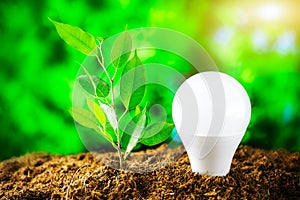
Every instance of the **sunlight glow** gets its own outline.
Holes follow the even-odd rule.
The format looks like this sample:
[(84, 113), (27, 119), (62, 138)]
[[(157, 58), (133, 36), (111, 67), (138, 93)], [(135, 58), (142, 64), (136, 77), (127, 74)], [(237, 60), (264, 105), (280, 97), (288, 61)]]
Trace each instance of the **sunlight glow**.
[(257, 14), (261, 19), (269, 21), (278, 19), (283, 16), (284, 12), (284, 9), (282, 5), (274, 3), (266, 3), (268, 4), (261, 5), (261, 6), (257, 8)]

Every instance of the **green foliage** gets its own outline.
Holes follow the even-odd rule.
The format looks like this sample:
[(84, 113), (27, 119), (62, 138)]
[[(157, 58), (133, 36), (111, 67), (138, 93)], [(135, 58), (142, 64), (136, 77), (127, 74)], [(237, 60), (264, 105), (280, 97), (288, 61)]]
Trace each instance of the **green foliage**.
[(99, 78), (100, 77), (95, 76), (81, 75), (82, 76), (78, 77), (78, 81), (81, 87), (88, 93), (93, 96), (96, 94), (97, 97), (107, 97), (110, 91), (110, 86), (104, 81)]
[[(80, 28), (50, 20), (55, 26), (61, 38), (68, 44), (85, 54), (92, 49), (97, 48), (100, 52), (99, 54), (93, 53), (88, 53), (88, 55), (94, 56), (97, 60), (108, 80), (107, 82), (99, 77), (102, 75), (91, 75), (87, 68), (81, 64), (81, 67), (86, 74), (79, 76), (77, 81), (83, 90), (89, 111), (82, 108), (74, 107), (72, 114), (75, 121), (86, 128), (94, 129), (98, 133), (105, 137), (119, 153), (120, 161), (120, 167), (122, 170), (122, 160), (125, 160), (132, 150), (136, 148), (141, 144), (151, 146), (159, 144), (167, 140), (170, 136), (174, 125), (164, 122), (160, 122), (147, 126), (147, 103), (141, 108), (141, 104), (144, 97), (146, 87), (145, 83), (146, 79), (146, 73), (143, 65), (135, 50), (133, 57), (129, 60), (132, 44), (131, 38), (127, 31), (124, 32), (117, 37), (112, 48), (111, 55), (114, 67), (112, 75), (105, 66), (102, 49), (102, 41), (99, 40), (99, 46), (94, 46), (94, 37), (88, 33), (83, 32)], [(120, 96), (126, 111), (119, 117), (117, 115), (117, 110), (115, 102), (114, 80), (119, 71), (121, 72), (120, 91)], [(123, 131), (119, 124), (125, 114), (132, 113), (134, 110), (135, 116), (127, 124)], [(124, 155), (121, 154), (123, 149)]]
[(55, 21), (50, 18), (48, 19), (54, 24), (59, 35), (67, 44), (76, 49), (82, 53), (86, 55), (96, 55), (96, 51), (95, 50), (97, 46), (94, 37), (90, 34), (82, 30), (81, 28), (58, 22)]
[(91, 112), (80, 107), (73, 107), (71, 111), (70, 111), (72, 116), (76, 122), (83, 126), (96, 130), (98, 129), (98, 122), (94, 115)]
[(114, 43), (111, 54), (111, 58), (113, 62), (113, 65), (117, 68), (122, 67), (127, 61), (130, 56), (132, 47), (132, 40), (127, 30), (125, 32), (121, 33)]
[(101, 79), (99, 79), (99, 82), (95, 85), (97, 85), (96, 88), (96, 93), (98, 97), (107, 97), (110, 91), (110, 87), (108, 83)]
[(94, 101), (87, 96), (86, 95), (86, 100), (89, 108), (91, 112), (92, 112), (104, 129), (105, 129), (106, 123), (106, 116), (102, 109), (99, 105), (99, 104)]
[(123, 133), (121, 142), (122, 146), (123, 149), (124, 147), (125, 153), (124, 158), (126, 158), (139, 141), (142, 135), (142, 133), (146, 125), (146, 108), (144, 108), (142, 112), (135, 116), (128, 124), (125, 129)]
[(158, 144), (162, 141), (163, 141), (167, 140), (170, 136), (170, 131), (171, 133), (174, 127), (174, 124), (172, 124), (164, 122), (157, 122), (149, 126), (143, 131), (141, 140), (139, 141), (143, 144), (149, 146), (153, 146)]
[(92, 83), (95, 82), (93, 83), (97, 83), (99, 82), (99, 78), (96, 76), (91, 76), (92, 80), (93, 81), (91, 81), (89, 76), (87, 75), (80, 75), (82, 76), (78, 77), (78, 81), (81, 87), (88, 93), (92, 95), (96, 94), (95, 93), (95, 89)]
[(101, 108), (102, 108), (106, 115), (108, 120), (108, 123), (109, 127), (112, 127), (114, 131), (119, 127), (118, 122), (118, 121), (115, 111), (111, 106), (104, 104), (100, 103)]
[(126, 109), (130, 110), (135, 108), (142, 100), (144, 96), (145, 90), (145, 70), (140, 60), (137, 55), (137, 52), (135, 51), (134, 57), (126, 64), (124, 69), (122, 75), (120, 86), (120, 95), (124, 105)]

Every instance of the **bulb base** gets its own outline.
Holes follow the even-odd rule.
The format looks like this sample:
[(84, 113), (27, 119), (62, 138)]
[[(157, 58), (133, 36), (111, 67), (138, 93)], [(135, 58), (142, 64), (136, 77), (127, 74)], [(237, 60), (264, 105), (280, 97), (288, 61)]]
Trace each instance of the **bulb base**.
[(230, 137), (198, 137), (194, 138), (194, 141), (190, 147), (186, 147), (188, 155), (190, 160), (192, 171), (197, 173), (210, 175), (211, 176), (225, 176), (229, 173), (232, 160), (235, 152), (244, 134), (240, 134), (235, 136)]

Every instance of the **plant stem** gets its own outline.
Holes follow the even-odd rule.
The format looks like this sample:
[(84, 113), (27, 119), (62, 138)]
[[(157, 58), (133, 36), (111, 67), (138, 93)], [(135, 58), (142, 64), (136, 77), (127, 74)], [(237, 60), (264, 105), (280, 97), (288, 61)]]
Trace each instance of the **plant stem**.
[[(121, 148), (121, 144), (120, 131), (119, 120), (117, 120), (117, 129), (116, 127), (117, 135), (116, 133), (117, 137), (118, 153), (120, 165), (120, 170), (124, 169), (123, 168), (122, 152)], [(117, 116), (115, 107), (115, 103), (114, 99), (115, 99), (114, 93), (114, 89), (113, 84), (114, 80), (112, 78), (111, 82), (112, 86), (111, 88), (112, 102), (112, 108), (114, 111), (116, 118)]]
[(117, 72), (117, 68), (115, 68), (114, 73), (112, 79), (113, 82), (114, 80)]
[(126, 108), (122, 115), (119, 117), (118, 122), (120, 122), (123, 117), (124, 117), (128, 110), (127, 108)]
[(103, 60), (102, 63), (99, 57), (100, 56), (96, 56), (96, 58), (98, 62), (104, 71), (110, 83), (111, 89), (113, 87), (111, 78), (110, 77), (107, 70), (106, 69), (104, 65), (104, 58), (101, 59)]
[(118, 140), (118, 150), (119, 162), (120, 170), (123, 170), (123, 158), (122, 160), (123, 156), (122, 158), (122, 152), (120, 142), (121, 144), (120, 137), (120, 133), (119, 128), (117, 128), (117, 132), (118, 138), (117, 136)]
[[(114, 84), (114, 78), (116, 74), (116, 69), (113, 76), (111, 79), (107, 71), (104, 64), (104, 58), (101, 47), (102, 43), (100, 43), (100, 50), (101, 60), (97, 54), (96, 57), (96, 58), (98, 62), (102, 68), (108, 79), (110, 83), (111, 93), (111, 106), (116, 117), (117, 117), (117, 115), (115, 107), (115, 100), (114, 87), (113, 82)], [(119, 124), (119, 120), (117, 120), (116, 136), (117, 138), (117, 149), (119, 158), (119, 162), (120, 170), (124, 169), (123, 168), (122, 152), (121, 147), (121, 141)]]

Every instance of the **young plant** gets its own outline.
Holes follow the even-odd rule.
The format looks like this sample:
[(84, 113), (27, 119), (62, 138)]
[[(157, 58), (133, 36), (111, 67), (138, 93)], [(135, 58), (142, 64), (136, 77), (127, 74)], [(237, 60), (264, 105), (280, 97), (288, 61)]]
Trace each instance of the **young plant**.
[[(149, 124), (149, 107), (147, 103), (142, 103), (145, 96), (146, 86), (145, 84), (146, 76), (145, 70), (139, 57), (137, 50), (132, 51), (132, 40), (129, 33), (126, 30), (118, 36), (114, 42), (110, 55), (112, 60), (111, 72), (109, 71), (104, 59), (102, 46), (103, 40), (99, 36), (96, 41), (91, 34), (84, 31), (81, 28), (58, 22), (49, 18), (56, 28), (59, 35), (67, 44), (76, 49), (85, 55), (95, 57), (104, 74), (91, 74), (85, 66), (80, 65), (85, 74), (78, 77), (78, 82), (83, 90), (88, 109), (77, 107), (73, 107), (71, 112), (72, 116), (77, 123), (87, 128), (92, 129), (105, 138), (118, 152), (120, 168), (123, 169), (123, 162), (138, 144), (142, 144), (148, 146), (153, 146), (161, 143), (165, 141), (169, 138), (174, 127), (174, 125), (165, 121), (160, 121)], [(122, 105), (121, 114), (119, 109), (116, 105), (116, 96), (115, 88), (118, 83), (120, 87), (120, 96)], [(125, 116), (129, 114), (134, 115), (130, 120), (124, 121)], [(122, 121), (126, 123), (123, 129), (121, 125)]]

